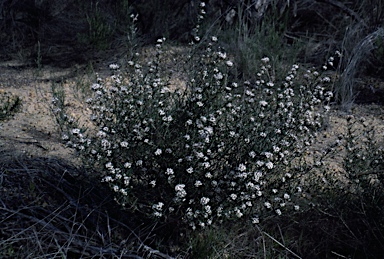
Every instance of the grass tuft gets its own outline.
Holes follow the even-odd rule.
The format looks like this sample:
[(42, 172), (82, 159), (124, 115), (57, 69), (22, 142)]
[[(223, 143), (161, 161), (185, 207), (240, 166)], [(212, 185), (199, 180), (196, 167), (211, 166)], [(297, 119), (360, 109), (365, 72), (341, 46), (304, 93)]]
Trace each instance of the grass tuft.
[(7, 91), (0, 90), (0, 121), (4, 120), (15, 114), (15, 113), (19, 111), (22, 105), (22, 102), (20, 97), (10, 92), (5, 92)]

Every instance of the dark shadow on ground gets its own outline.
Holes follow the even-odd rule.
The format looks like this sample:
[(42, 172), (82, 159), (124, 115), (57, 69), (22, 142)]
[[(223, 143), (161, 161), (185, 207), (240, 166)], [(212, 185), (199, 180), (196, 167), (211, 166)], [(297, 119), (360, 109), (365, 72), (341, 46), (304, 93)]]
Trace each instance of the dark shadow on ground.
[(148, 244), (150, 233), (152, 226), (147, 228), (127, 210), (123, 210), (114, 202), (112, 193), (109, 188), (101, 183), (96, 173), (74, 167), (69, 162), (56, 158), (28, 157), (13, 150), (0, 150), (0, 258), (57, 258), (141, 258), (149, 251), (143, 250), (144, 243)]

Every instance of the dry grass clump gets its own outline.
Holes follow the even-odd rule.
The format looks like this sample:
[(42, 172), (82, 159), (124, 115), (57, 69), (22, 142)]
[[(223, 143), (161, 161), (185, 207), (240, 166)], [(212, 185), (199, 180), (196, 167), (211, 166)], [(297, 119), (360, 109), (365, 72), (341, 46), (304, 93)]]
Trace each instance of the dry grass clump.
[[(369, 63), (369, 61), (372, 57), (371, 53), (376, 49), (375, 42), (380, 39), (384, 37), (384, 28), (379, 28), (371, 33), (367, 35), (358, 42), (356, 42), (353, 48), (350, 53), (345, 53), (346, 57), (343, 61), (341, 66), (343, 70), (341, 74), (340, 83), (335, 89), (335, 93), (338, 100), (341, 104), (341, 108), (347, 111), (351, 111), (352, 106), (354, 102), (356, 95), (355, 86), (357, 77), (363, 68), (363, 65)], [(352, 29), (346, 33), (345, 42), (342, 46), (345, 52), (349, 49), (344, 46), (344, 45), (350, 42), (353, 35), (358, 33)], [(367, 88), (366, 91), (370, 91)], [(360, 28), (358, 26), (357, 30)]]
[(164, 254), (149, 247), (151, 236), (151, 229), (149, 224), (139, 229), (135, 224), (135, 218), (127, 212), (122, 212), (115, 206), (110, 191), (100, 184), (92, 175), (74, 167), (63, 161), (53, 158), (29, 158), (11, 151), (4, 150), (0, 151), (0, 230), (0, 257), (5, 258), (141, 258), (151, 254), (159, 256)]

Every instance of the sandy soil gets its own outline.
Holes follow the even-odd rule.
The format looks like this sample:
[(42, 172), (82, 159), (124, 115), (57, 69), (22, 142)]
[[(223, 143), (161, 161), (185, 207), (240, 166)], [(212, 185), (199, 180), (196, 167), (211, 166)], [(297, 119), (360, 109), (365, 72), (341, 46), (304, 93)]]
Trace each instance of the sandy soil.
[[(49, 157), (53, 156), (74, 161), (75, 157), (72, 151), (64, 146), (60, 141), (60, 137), (54, 119), (50, 110), (50, 105), (52, 97), (52, 85), (57, 84), (64, 78), (63, 86), (67, 95), (67, 106), (73, 110), (76, 116), (81, 116), (84, 111), (86, 114), (86, 108), (81, 100), (81, 94), (76, 89), (75, 83), (84, 78), (84, 67), (75, 67), (67, 69), (50, 67), (45, 67), (39, 70), (32, 68), (26, 68), (14, 62), (7, 62), (5, 63), (0, 63), (0, 89), (4, 92), (10, 92), (21, 97), (23, 105), (20, 111), (5, 121), (0, 122), (0, 150), (5, 149), (9, 149), (19, 151), (31, 156), (38, 156)], [(330, 115), (328, 127), (324, 131), (319, 133), (318, 139), (312, 148), (309, 155), (317, 154), (330, 144), (334, 143), (338, 136), (346, 131), (347, 124), (346, 119), (347, 114), (333, 109)], [(356, 118), (364, 117), (367, 125), (375, 125), (380, 136), (382, 136), (384, 131), (384, 111), (383, 106), (375, 104), (361, 104), (355, 106), (352, 113)], [(336, 163), (333, 163), (337, 169), (337, 161), (340, 161), (340, 153), (334, 157)], [(106, 70), (100, 72), (105, 74)], [(330, 170), (339, 170), (330, 168)]]
[(46, 67), (41, 70), (30, 68), (20, 68), (19, 66), (11, 64), (4, 64), (0, 66), (1, 81), (0, 79), (0, 89), (6, 92), (12, 93), (20, 97), (22, 101), (22, 106), (19, 112), (5, 121), (0, 123), (0, 149), (13, 149), (31, 156), (45, 156), (43, 157), (55, 156), (67, 159), (72, 159), (73, 155), (70, 149), (61, 144), (58, 131), (50, 109), (50, 105), (52, 97), (52, 85), (58, 82), (63, 78), (67, 78), (64, 88), (68, 93), (68, 105), (77, 108), (82, 107), (81, 102), (71, 93), (73, 89), (71, 86), (75, 80), (74, 76), (79, 68), (65, 69), (57, 69), (50, 67)]

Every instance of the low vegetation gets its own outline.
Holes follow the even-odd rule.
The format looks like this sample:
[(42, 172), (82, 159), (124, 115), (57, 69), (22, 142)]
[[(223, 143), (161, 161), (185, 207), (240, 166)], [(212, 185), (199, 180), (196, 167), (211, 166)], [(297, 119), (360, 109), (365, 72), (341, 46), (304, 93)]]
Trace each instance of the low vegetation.
[[(289, 7), (265, 11), (264, 15), (272, 14), (256, 27), (249, 27), (249, 13), (240, 14), (229, 24), (217, 24), (206, 18), (208, 6), (202, 1), (196, 10), (197, 21), (191, 33), (192, 39), (180, 57), (172, 57), (173, 69), (169, 69), (167, 50), (174, 45), (161, 36), (144, 58), (139, 52), (136, 22), (141, 18), (134, 15), (126, 25), (129, 31), (126, 43), (130, 50), (123, 62), (110, 64), (111, 75), (103, 78), (97, 75), (89, 87), (81, 81), (81, 96), (92, 114), (87, 121), (69, 114), (62, 85), (54, 85), (51, 107), (64, 143), (77, 152), (82, 161), (82, 167), (78, 168), (55, 158), (29, 158), (14, 151), (4, 150), (0, 153), (1, 236), (0, 255), (10, 258), (234, 258), (378, 258), (384, 249), (383, 178), (384, 150), (382, 140), (365, 120), (350, 114), (343, 117), (348, 126), (347, 131), (337, 137), (335, 142), (323, 147), (315, 154), (310, 152), (321, 134), (327, 130), (329, 111), (338, 107), (348, 110), (353, 102), (352, 95), (345, 97), (342, 91), (351, 91), (351, 85), (334, 81), (339, 73), (353, 62), (363, 66), (362, 56), (381, 52), (382, 27), (360, 42), (370, 44), (365, 48), (356, 48), (347, 63), (344, 59), (348, 54), (346, 43), (338, 50), (332, 47), (319, 64), (299, 63), (306, 44), (301, 40), (287, 41), (283, 38), (285, 26), (277, 26), (276, 17), (280, 25), (289, 23)], [(97, 4), (87, 19), (94, 30), (82, 38), (101, 49), (106, 48), (112, 27), (98, 26), (106, 23)], [(1, 109), (5, 115), (12, 114), (20, 104), (20, 98), (4, 95)], [(338, 6), (359, 21), (358, 15), (344, 5)], [(232, 6), (244, 11), (245, 1), (239, 1), (244, 5)], [(181, 78), (175, 85), (174, 75)], [(333, 166), (337, 155), (337, 171)], [(365, 13), (363, 4), (360, 15)]]
[(0, 121), (10, 117), (11, 116), (17, 112), (20, 108), (22, 104), (21, 98), (17, 96), (10, 92), (0, 90)]

